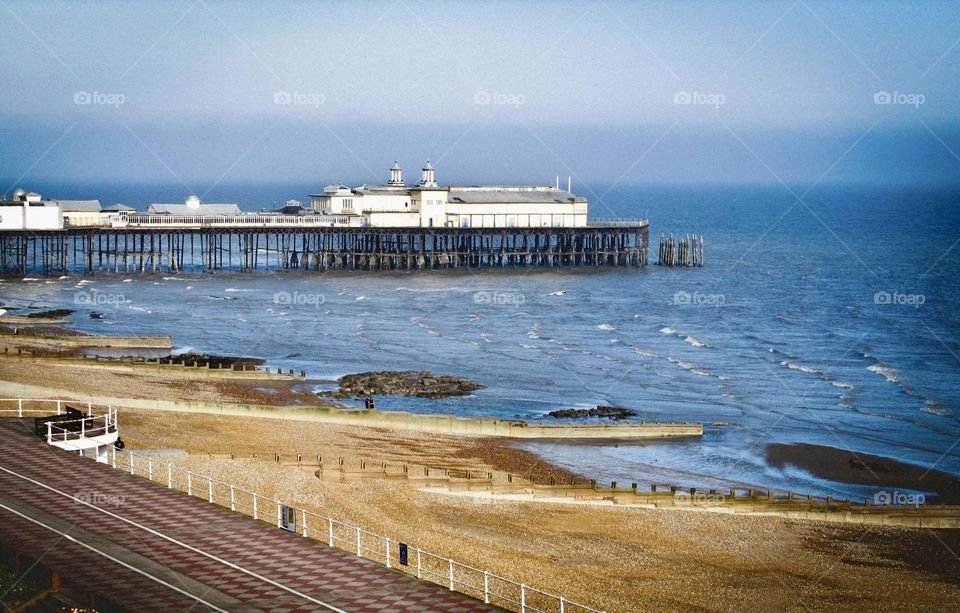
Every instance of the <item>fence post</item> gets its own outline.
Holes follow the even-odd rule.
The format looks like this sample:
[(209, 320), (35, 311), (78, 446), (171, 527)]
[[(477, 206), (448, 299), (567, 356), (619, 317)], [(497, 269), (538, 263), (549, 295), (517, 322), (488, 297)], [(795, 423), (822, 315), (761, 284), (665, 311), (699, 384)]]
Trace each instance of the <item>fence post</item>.
[(130, 467), (129, 468), (130, 474), (133, 475), (134, 473), (134, 457), (132, 452), (128, 452), (129, 462)]
[(521, 583), (521, 613), (525, 613), (526, 611), (525, 592), (526, 589), (525, 584)]
[(303, 532), (303, 536), (306, 537), (308, 536), (307, 519), (306, 509), (302, 509), (304, 510), (301, 510), (302, 518)]
[(85, 418), (81, 418), (81, 439), (86, 438), (85, 431), (86, 420)]
[(148, 479), (152, 481), (153, 473), (153, 464), (152, 460), (148, 460)]
[(18, 399), (18, 417), (22, 418), (23, 416), (23, 399)]
[(172, 465), (169, 463), (167, 463), (167, 485), (168, 489), (172, 489)]
[(391, 568), (390, 551), (390, 541), (389, 537), (385, 537), (386, 547), (386, 566), (388, 569)]
[(115, 470), (116, 468), (116, 446), (112, 447), (112, 466)]
[(356, 532), (357, 556), (361, 556), (362, 554), (361, 535), (361, 531), (359, 527), (357, 527)]
[(453, 563), (452, 559), (448, 559), (449, 567), (449, 590), (452, 591), (454, 590), (454, 570)]
[(564, 597), (560, 596), (559, 599), (560, 606), (559, 613), (564, 613), (565, 611), (565, 601)]
[[(489, 573), (486, 571), (484, 571), (484, 603), (489, 604)], [(562, 607), (560, 612), (562, 613)]]
[(231, 483), (230, 488), (230, 499), (231, 511), (235, 511), (236, 509), (235, 488)]
[(329, 546), (332, 547), (334, 546), (334, 533), (333, 522), (332, 518), (328, 518), (329, 538)]
[(213, 503), (214, 501), (214, 495), (213, 484), (212, 479), (208, 477), (208, 502)]
[(277, 526), (278, 528), (282, 528), (282, 507), (281, 503), (277, 500)]
[(416, 551), (417, 553), (416, 561), (417, 567), (417, 573), (416, 575), (419, 580), (421, 577), (421, 572), (422, 568), (421, 563), (421, 551), (418, 547)]
[(257, 498), (257, 497), (256, 493), (253, 493), (253, 517), (255, 520), (258, 519)]
[(61, 413), (61, 403), (62, 401), (58, 399), (56, 402), (57, 402), (57, 415), (60, 415)]
[(52, 444), (52, 424), (51, 422), (47, 422), (47, 440), (48, 444)]
[(92, 405), (90, 401), (88, 401), (87, 404), (88, 412), (88, 416), (92, 416)]
[(187, 491), (188, 495), (192, 495), (192, 472), (188, 470), (187, 477)]

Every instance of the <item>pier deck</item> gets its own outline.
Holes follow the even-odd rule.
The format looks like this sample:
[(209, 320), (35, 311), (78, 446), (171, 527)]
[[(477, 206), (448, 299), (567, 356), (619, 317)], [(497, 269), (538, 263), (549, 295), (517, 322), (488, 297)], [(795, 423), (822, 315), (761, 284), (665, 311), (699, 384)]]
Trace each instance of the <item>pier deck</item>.
[(98, 272), (131, 273), (233, 270), (343, 270), (370, 271), (508, 267), (609, 266), (632, 267), (648, 265), (649, 225), (646, 219), (628, 223), (591, 224), (584, 227), (446, 228), (317, 227), (263, 228), (250, 227), (70, 228), (44, 231), (14, 230), (0, 231), (0, 273), (8, 276), (25, 275), (93, 274)]

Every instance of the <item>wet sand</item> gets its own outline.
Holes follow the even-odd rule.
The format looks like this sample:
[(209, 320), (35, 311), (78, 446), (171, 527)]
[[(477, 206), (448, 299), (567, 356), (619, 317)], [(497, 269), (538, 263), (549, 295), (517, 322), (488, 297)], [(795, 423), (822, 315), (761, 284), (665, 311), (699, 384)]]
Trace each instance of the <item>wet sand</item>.
[(960, 478), (933, 468), (904, 463), (893, 459), (824, 446), (801, 443), (791, 444), (771, 444), (766, 447), (767, 462), (778, 469), (788, 464), (806, 471), (818, 478), (843, 483), (876, 487), (878, 491), (909, 490), (924, 492), (933, 492), (934, 496), (927, 496), (926, 502), (936, 504), (960, 504)]

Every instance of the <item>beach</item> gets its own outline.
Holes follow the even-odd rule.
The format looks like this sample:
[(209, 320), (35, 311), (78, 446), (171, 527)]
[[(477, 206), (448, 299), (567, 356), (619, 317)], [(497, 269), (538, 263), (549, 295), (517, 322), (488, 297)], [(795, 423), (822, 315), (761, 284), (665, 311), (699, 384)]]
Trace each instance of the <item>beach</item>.
[[(960, 595), (960, 573), (948, 550), (960, 550), (959, 532), (799, 521), (775, 517), (470, 498), (425, 492), (408, 483), (378, 478), (349, 482), (317, 478), (312, 471), (276, 463), (273, 455), (321, 458), (324, 464), (405, 464), (439, 469), (533, 476), (538, 481), (592, 478), (555, 466), (501, 438), (456, 436), (358, 426), (145, 409), (119, 408), (119, 423), (126, 448), (139, 451), (182, 449), (189, 455), (174, 462), (193, 471), (351, 523), (424, 549), (608, 611), (632, 611), (642, 607), (670, 610), (788, 609), (835, 610), (867, 606), (896, 610), (916, 608), (947, 609)], [(297, 380), (244, 379), (222, 380), (203, 369), (141, 366), (4, 354), (0, 358), (0, 388), (19, 390), (39, 382), (62, 397), (81, 399), (117, 389), (136, 399), (285, 404), (294, 407), (317, 401)], [(781, 451), (775, 460), (796, 463), (824, 451), (796, 449)]]

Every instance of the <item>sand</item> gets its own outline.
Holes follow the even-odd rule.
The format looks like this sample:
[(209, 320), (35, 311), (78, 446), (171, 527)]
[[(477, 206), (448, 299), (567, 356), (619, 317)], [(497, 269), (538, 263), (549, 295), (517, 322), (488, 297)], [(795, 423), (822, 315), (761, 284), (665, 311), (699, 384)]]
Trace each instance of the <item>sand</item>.
[[(482, 500), (425, 493), (403, 482), (377, 480), (345, 484), (316, 478), (312, 473), (266, 461), (211, 459), (209, 453), (271, 456), (275, 453), (344, 458), (348, 462), (407, 462), (431, 467), (502, 471), (565, 479), (572, 475), (500, 440), (271, 419), (120, 409), (120, 433), (130, 449), (181, 448), (192, 455), (177, 462), (203, 474), (349, 522), (424, 549), (608, 611), (665, 610), (843, 610), (879, 608), (886, 610), (950, 610), (960, 598), (960, 562), (952, 552), (960, 552), (960, 531), (842, 525), (777, 518), (677, 511)], [(304, 398), (292, 382), (213, 381), (199, 372), (163, 370), (140, 371), (118, 366), (83, 366), (57, 360), (0, 356), (0, 392), (4, 380), (59, 388), (67, 395), (123, 390), (126, 395), (215, 401), (296, 402)]]
[(767, 446), (766, 455), (769, 465), (779, 468), (789, 464), (806, 471), (819, 478), (838, 482), (876, 487), (877, 491), (894, 491), (898, 489), (914, 490), (935, 493), (925, 499), (928, 504), (960, 504), (960, 479), (953, 475), (933, 468), (913, 465), (882, 457), (824, 446), (800, 443), (796, 444), (772, 444)]

